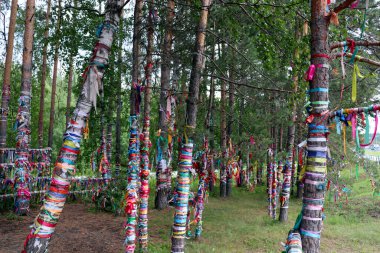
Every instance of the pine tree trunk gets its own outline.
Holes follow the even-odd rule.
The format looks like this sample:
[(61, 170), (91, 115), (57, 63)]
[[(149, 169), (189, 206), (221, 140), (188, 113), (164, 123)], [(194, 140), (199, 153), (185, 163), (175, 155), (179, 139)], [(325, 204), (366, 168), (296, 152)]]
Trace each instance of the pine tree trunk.
[(153, 61), (152, 56), (154, 49), (154, 24), (153, 20), (154, 4), (154, 0), (148, 3), (148, 11), (149, 11), (147, 23), (147, 53), (146, 57), (147, 61), (145, 68), (145, 76), (146, 78), (144, 102), (143, 137), (144, 137), (140, 152), (141, 154), (141, 173), (140, 179), (141, 183), (140, 192), (140, 200), (138, 223), (138, 231), (140, 252), (148, 252), (148, 215), (149, 185), (149, 178), (150, 172), (149, 163), (149, 152), (151, 144), (149, 133), (150, 129), (151, 95), (151, 86), (153, 67)]
[(47, 0), (47, 6), (45, 19), (44, 44), (42, 55), (43, 59), (42, 58), (41, 77), (41, 86), (40, 101), (38, 132), (38, 143), (41, 149), (44, 145), (43, 141), (44, 129), (44, 113), (45, 103), (44, 105), (45, 95), (46, 78), (47, 70), (47, 54), (48, 44), (49, 30), (50, 16), (51, 4), (51, 0)]
[(73, 57), (70, 57), (69, 69), (68, 80), (67, 100), (66, 107), (66, 126), (69, 124), (70, 116), (69, 116), (71, 112), (71, 102), (72, 90), (73, 78), (73, 74), (74, 70), (73, 69), (74, 65), (73, 61)]
[(6, 147), (7, 131), (7, 123), (9, 106), (10, 94), (11, 75), (13, 55), (14, 42), (14, 38), (16, 23), (18, 4), (17, 6), (18, 0), (12, 0), (10, 19), (9, 25), (8, 36), (8, 41), (6, 49), (6, 57), (5, 61), (3, 81), (2, 94), (1, 110), (0, 131), (0, 148)]
[(101, 81), (103, 77), (105, 66), (107, 65), (114, 34), (117, 29), (122, 5), (125, 2), (121, 0), (115, 1), (109, 0), (107, 4), (105, 18), (105, 22), (108, 26), (102, 29), (98, 42), (94, 49), (93, 54), (92, 61), (96, 61), (98, 65), (90, 64), (90, 66), (84, 75), (85, 79), (80, 97), (79, 97), (69, 125), (67, 126), (62, 146), (53, 171), (52, 182), (45, 198), (44, 204), (41, 209), (25, 242), (25, 251), (29, 253), (39, 253), (46, 252), (49, 243), (58, 221), (68, 194), (71, 179), (75, 174), (75, 165), (80, 149), (80, 143), (82, 139), (82, 134), (86, 120), (89, 116), (92, 106), (96, 104), (96, 94), (102, 87)]
[(21, 92), (19, 100), (19, 107), (16, 121), (17, 131), (16, 142), (15, 175), (15, 182), (14, 189), (17, 194), (15, 201), (15, 212), (19, 215), (26, 215), (29, 211), (29, 207), (30, 193), (28, 187), (28, 182), (30, 166), (29, 159), (30, 134), (31, 112), (32, 74), (32, 63), (33, 43), (35, 3), (35, 0), (28, 0), (26, 3), (26, 15), (25, 20), (24, 43), (23, 47)]
[(118, 64), (117, 83), (117, 95), (116, 93), (117, 99), (117, 105), (115, 129), (115, 175), (117, 179), (120, 173), (121, 155), (121, 116), (122, 106), (121, 91), (122, 93), (121, 85), (123, 72), (122, 57), (123, 32), (123, 18), (120, 19), (118, 42), (120, 44), (118, 45), (117, 64)]
[(167, 5), (166, 28), (162, 53), (161, 74), (161, 85), (159, 111), (159, 128), (161, 131), (161, 135), (159, 139), (157, 152), (158, 156), (157, 163), (157, 168), (156, 172), (157, 176), (156, 184), (156, 189), (157, 193), (155, 202), (156, 204), (156, 208), (160, 210), (166, 208), (168, 204), (168, 195), (169, 189), (166, 181), (171, 180), (167, 172), (169, 164), (168, 163), (169, 158), (168, 147), (168, 128), (167, 105), (167, 100), (169, 99), (171, 60), (172, 48), (173, 26), (175, 2), (172, 0), (168, 0)]
[(48, 143), (48, 147), (52, 147), (53, 143), (54, 122), (55, 118), (54, 119), (55, 114), (55, 110), (56, 88), (57, 84), (58, 68), (59, 55), (60, 39), (60, 30), (62, 15), (62, 10), (61, 5), (62, 1), (58, 0), (58, 16), (57, 25), (55, 31), (56, 36), (59, 38), (56, 43), (55, 45), (54, 52), (54, 59), (53, 72), (51, 97), (50, 118), (49, 122)]
[(176, 191), (178, 195), (175, 205), (174, 221), (172, 231), (172, 236), (171, 253), (183, 253), (185, 250), (186, 215), (188, 211), (188, 204), (190, 185), (190, 175), (189, 170), (192, 165), (192, 157), (194, 132), (196, 125), (197, 105), (199, 98), (199, 89), (203, 64), (203, 57), (207, 25), (208, 13), (211, 4), (211, 0), (202, 0), (202, 8), (198, 27), (196, 37), (189, 88), (189, 95), (187, 100), (186, 117), (186, 125), (184, 129), (184, 136), (181, 150), (178, 173), (179, 174)]
[[(326, 138), (328, 133), (327, 120), (320, 114), (328, 110), (328, 92), (318, 92), (310, 92), (311, 112), (312, 110), (314, 118), (308, 128), (307, 149), (308, 151), (306, 172), (304, 176), (305, 181), (304, 185), (303, 200), (302, 219), (300, 227), (300, 231), (302, 238), (303, 252), (308, 253), (320, 252), (320, 236), (322, 228), (322, 216), (325, 190), (319, 190), (318, 185), (324, 184), (326, 178), (327, 142)], [(325, 7), (326, 2), (317, 0), (311, 0), (311, 64), (325, 66), (330, 66), (329, 59), (330, 48), (327, 42), (328, 32), (329, 18), (325, 16)], [(313, 80), (310, 83), (310, 89), (329, 88), (329, 68), (325, 67), (321, 67), (316, 69)]]
[(142, 18), (143, 0), (137, 0), (135, 4), (134, 13), (133, 45), (132, 54), (132, 85), (130, 95), (130, 130), (128, 152), (128, 165), (127, 170), (128, 184), (126, 198), (127, 219), (125, 229), (126, 233), (125, 246), (125, 252), (132, 253), (135, 251), (136, 243), (136, 228), (138, 217), (137, 210), (138, 212), (138, 201), (139, 203), (138, 187), (140, 164), (140, 144), (139, 123), (141, 86), (139, 82), (140, 70), (139, 72), (140, 62), (140, 49), (142, 30)]

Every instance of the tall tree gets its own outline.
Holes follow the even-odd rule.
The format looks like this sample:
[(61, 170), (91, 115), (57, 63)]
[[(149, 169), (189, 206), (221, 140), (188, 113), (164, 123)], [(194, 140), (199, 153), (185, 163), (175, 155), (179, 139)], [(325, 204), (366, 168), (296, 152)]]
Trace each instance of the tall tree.
[[(233, 125), (235, 117), (234, 113), (235, 95), (235, 85), (234, 81), (235, 77), (235, 69), (233, 63), (229, 65), (229, 78), (231, 81), (230, 83), (229, 81), (228, 99), (229, 111), (227, 129), (227, 141), (229, 145), (229, 147), (232, 147), (232, 141)], [(232, 176), (232, 172), (231, 170), (227, 168), (227, 176), (226, 195), (227, 197), (231, 195), (232, 189), (232, 185), (233, 181)], [(228, 155), (228, 159), (234, 159), (232, 155), (232, 150), (229, 150)], [(233, 50), (232, 55), (232, 61), (234, 62), (235, 55)]]
[(149, 152), (151, 144), (149, 133), (150, 131), (151, 93), (151, 87), (153, 67), (153, 58), (154, 44), (153, 46), (154, 38), (154, 0), (148, 3), (148, 11), (149, 11), (147, 23), (147, 47), (146, 58), (147, 62), (145, 68), (144, 108), (143, 131), (143, 141), (140, 152), (141, 154), (141, 168), (140, 179), (141, 183), (140, 192), (140, 201), (138, 222), (140, 251), (147, 252), (148, 244), (148, 204), (150, 188), (149, 187), (149, 176), (150, 172), (149, 165)]
[(51, 0), (48, 0), (47, 3), (45, 19), (44, 43), (44, 45), (42, 55), (41, 78), (41, 88), (40, 101), (38, 131), (38, 144), (41, 149), (44, 145), (43, 140), (44, 127), (44, 123), (45, 93), (46, 78), (47, 70), (47, 54), (48, 46), (49, 28), (50, 18), (51, 4)]
[(117, 97), (116, 105), (117, 109), (116, 111), (115, 134), (115, 173), (116, 177), (119, 176), (120, 171), (121, 157), (121, 121), (122, 101), (121, 96), (122, 90), (121, 85), (122, 87), (122, 77), (123, 73), (122, 56), (123, 34), (123, 17), (122, 19), (121, 17), (120, 22), (118, 37), (118, 44), (117, 63), (118, 67), (117, 78), (117, 85), (116, 89)]
[(129, 252), (131, 253), (135, 251), (136, 243), (136, 232), (138, 204), (138, 187), (140, 163), (139, 119), (141, 94), (140, 95), (141, 89), (139, 77), (140, 73), (139, 69), (140, 65), (140, 49), (142, 30), (142, 18), (143, 0), (136, 0), (134, 11), (132, 60), (132, 85), (130, 95), (130, 129), (128, 153), (128, 166), (127, 170), (128, 184), (126, 197), (127, 219), (125, 229), (126, 233), (125, 246), (125, 252)]
[(73, 81), (74, 75), (74, 61), (72, 55), (70, 58), (69, 65), (68, 84), (67, 93), (66, 112), (66, 126), (69, 124), (71, 107), (72, 88)]
[(50, 117), (49, 120), (48, 141), (48, 147), (52, 147), (53, 141), (54, 122), (55, 118), (55, 107), (56, 91), (58, 72), (59, 51), (60, 43), (61, 30), (62, 10), (62, 0), (58, 0), (58, 6), (57, 21), (55, 31), (56, 39), (54, 47), (54, 58), (52, 86), (51, 97)]
[(189, 93), (187, 101), (186, 116), (186, 124), (184, 128), (183, 140), (181, 150), (179, 161), (178, 178), (176, 189), (177, 195), (175, 206), (174, 221), (172, 229), (172, 239), (171, 252), (181, 253), (184, 252), (185, 246), (186, 219), (188, 208), (188, 204), (190, 185), (189, 170), (192, 166), (193, 141), (196, 124), (197, 108), (199, 97), (199, 89), (201, 77), (201, 73), (203, 68), (203, 58), (208, 16), (208, 11), (211, 5), (211, 0), (201, 0), (201, 11), (200, 18), (196, 35), (191, 74), (189, 88)]
[(6, 57), (5, 62), (3, 82), (2, 93), (1, 111), (0, 130), (0, 148), (6, 147), (7, 131), (7, 123), (9, 106), (10, 96), (11, 73), (13, 56), (14, 41), (14, 37), (16, 25), (17, 12), (18, 6), (18, 0), (12, 0), (10, 19), (8, 31), (8, 41), (6, 49)]
[(169, 191), (167, 181), (172, 179), (168, 177), (169, 157), (170, 153), (168, 151), (168, 121), (170, 117), (168, 114), (167, 101), (171, 98), (169, 97), (170, 89), (170, 78), (172, 54), (173, 26), (175, 4), (174, 0), (167, 0), (167, 13), (166, 18), (164, 42), (162, 50), (161, 77), (161, 86), (159, 108), (159, 129), (160, 135), (157, 142), (157, 168), (156, 172), (157, 176), (156, 187), (156, 197), (155, 204), (157, 209), (163, 209), (167, 207), (168, 203), (168, 196)]
[(84, 83), (74, 111), (69, 124), (66, 129), (62, 146), (56, 161), (52, 177), (52, 181), (48, 191), (47, 191), (44, 203), (38, 215), (26, 240), (24, 250), (29, 253), (46, 252), (49, 243), (57, 224), (69, 191), (70, 182), (75, 173), (76, 160), (80, 151), (80, 143), (82, 138), (86, 120), (89, 116), (92, 106), (96, 104), (97, 94), (102, 88), (102, 80), (105, 68), (108, 63), (109, 55), (113, 40), (114, 34), (118, 27), (120, 15), (124, 1), (122, 0), (108, 0), (106, 6), (105, 19), (103, 28), (101, 29), (99, 38), (93, 52), (89, 66), (84, 74)]
[[(221, 80), (221, 98), (220, 102), (221, 124), (221, 142), (222, 162), (220, 170), (220, 196), (222, 197), (226, 197), (227, 184), (226, 163), (225, 158), (226, 160), (227, 152), (227, 131), (226, 104), (226, 82), (225, 80)], [(219, 49), (219, 58), (221, 55), (220, 50), (220, 46)], [(225, 48), (224, 47), (222, 43), (222, 48)]]
[[(292, 105), (292, 113), (290, 116), (290, 124), (288, 127), (287, 154), (286, 160), (283, 171), (284, 177), (281, 190), (280, 197), (280, 211), (279, 220), (282, 222), (286, 222), (288, 219), (288, 210), (290, 198), (290, 192), (292, 187), (293, 177), (293, 168), (295, 133), (296, 129), (297, 109), (297, 102), (293, 98)], [(298, 88), (298, 76), (299, 74), (297, 70), (296, 65), (299, 59), (299, 48), (297, 45), (294, 50), (293, 57), (293, 68), (294, 72), (293, 77), (293, 88), (294, 94), (297, 94)], [(297, 17), (295, 21), (295, 39), (297, 43), (301, 37), (300, 30), (299, 18)]]
[(28, 189), (28, 176), (30, 168), (29, 157), (30, 136), (31, 110), (32, 75), (32, 61), (33, 45), (35, 2), (34, 0), (28, 0), (26, 3), (26, 10), (25, 23), (22, 67), (21, 92), (19, 100), (19, 107), (16, 122), (17, 129), (16, 144), (15, 175), (15, 184), (14, 188), (17, 193), (15, 200), (15, 210), (18, 215), (26, 215), (29, 211), (29, 207), (30, 193)]

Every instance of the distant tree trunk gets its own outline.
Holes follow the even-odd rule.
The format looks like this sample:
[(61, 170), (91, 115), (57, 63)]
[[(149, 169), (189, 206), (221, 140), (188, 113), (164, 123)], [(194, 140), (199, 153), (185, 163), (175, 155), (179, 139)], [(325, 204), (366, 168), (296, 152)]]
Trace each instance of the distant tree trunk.
[(149, 151), (151, 146), (150, 135), (149, 137), (150, 128), (151, 96), (151, 83), (153, 68), (153, 62), (152, 55), (154, 51), (154, 24), (153, 20), (154, 4), (154, 0), (148, 3), (148, 11), (149, 11), (147, 23), (147, 53), (146, 57), (147, 61), (145, 68), (145, 81), (146, 79), (145, 88), (144, 104), (143, 135), (143, 142), (140, 150), (141, 160), (141, 170), (140, 177), (141, 185), (139, 195), (140, 193), (140, 201), (138, 222), (139, 240), (140, 252), (148, 252), (148, 215), (149, 185), (149, 178), (150, 172), (149, 163)]
[(73, 78), (73, 74), (74, 70), (73, 69), (74, 65), (73, 61), (73, 57), (71, 55), (70, 60), (69, 66), (68, 83), (67, 97), (66, 110), (66, 126), (69, 124), (70, 116), (69, 116), (71, 112), (71, 102), (72, 90)]
[(167, 186), (167, 180), (171, 180), (168, 176), (167, 170), (169, 165), (168, 162), (169, 158), (168, 147), (168, 122), (169, 118), (167, 114), (167, 101), (169, 98), (171, 62), (172, 58), (172, 45), (174, 12), (175, 4), (174, 0), (168, 0), (167, 5), (167, 10), (164, 42), (162, 52), (161, 75), (161, 86), (159, 106), (159, 129), (161, 130), (161, 134), (157, 143), (157, 164), (156, 173), (157, 177), (156, 184), (156, 197), (155, 204), (157, 209), (165, 209), (168, 204), (168, 194), (169, 190)]
[(14, 42), (14, 38), (16, 23), (18, 4), (17, 6), (18, 0), (12, 0), (10, 19), (9, 25), (8, 36), (8, 40), (6, 50), (6, 55), (4, 71), (2, 93), (1, 111), (0, 130), (0, 148), (6, 147), (7, 131), (7, 123), (9, 106), (10, 94), (11, 74), (13, 55)]
[(117, 80), (116, 94), (117, 100), (116, 104), (117, 109), (116, 113), (115, 134), (115, 175), (117, 179), (120, 173), (121, 155), (121, 118), (122, 102), (121, 95), (122, 91), (121, 87), (123, 71), (122, 58), (123, 31), (123, 18), (121, 18), (120, 21), (118, 37), (118, 46), (117, 63), (118, 67)]
[(138, 201), (139, 203), (138, 188), (140, 163), (139, 116), (140, 112), (141, 88), (139, 81), (140, 71), (139, 72), (140, 62), (140, 49), (142, 30), (142, 18), (143, 0), (136, 0), (134, 11), (133, 47), (132, 50), (132, 85), (130, 95), (130, 131), (128, 153), (128, 165), (127, 170), (128, 184), (126, 198), (127, 219), (125, 229), (126, 233), (125, 246), (125, 252), (132, 253), (135, 251), (136, 243), (136, 228), (138, 217), (137, 210), (138, 212)]
[[(293, 101), (292, 109), (292, 113), (290, 119), (291, 124), (288, 128), (287, 153), (287, 157), (284, 169), (284, 179), (281, 192), (280, 199), (280, 213), (279, 220), (282, 222), (286, 222), (288, 219), (288, 211), (290, 196), (290, 192), (293, 187), (292, 187), (294, 179), (294, 148), (295, 136), (297, 113), (297, 101)], [(298, 88), (298, 73), (294, 64), (296, 64), (299, 59), (299, 47), (296, 46), (294, 50), (293, 59), (293, 68), (294, 72), (293, 77), (293, 88), (294, 94), (297, 94)], [(295, 21), (295, 37), (297, 43), (300, 37), (300, 31), (299, 27), (298, 16)]]
[[(231, 145), (232, 147), (232, 142), (233, 124), (235, 120), (234, 110), (235, 98), (235, 85), (233, 82), (229, 82), (228, 98), (229, 110), (228, 120), (227, 131), (227, 139), (230, 147)], [(227, 197), (231, 195), (232, 191), (233, 177), (231, 169), (227, 169), (227, 176), (226, 195)], [(233, 64), (231, 64), (230, 66), (229, 73), (230, 71), (229, 78), (230, 80), (234, 81), (235, 77), (235, 70)], [(228, 152), (228, 160), (233, 159), (231, 152)], [(234, 53), (231, 58), (234, 59)]]
[(185, 248), (186, 216), (188, 209), (188, 204), (190, 185), (190, 176), (189, 170), (192, 166), (192, 158), (194, 131), (196, 127), (197, 104), (199, 99), (199, 89), (201, 77), (201, 73), (203, 68), (203, 59), (205, 40), (207, 25), (208, 11), (211, 4), (211, 0), (201, 0), (202, 8), (198, 27), (196, 37), (192, 66), (189, 88), (189, 95), (187, 100), (186, 117), (186, 125), (184, 129), (184, 133), (179, 163), (177, 187), (176, 191), (178, 195), (175, 205), (174, 221), (172, 229), (172, 239), (171, 252), (180, 253), (184, 252)]
[(125, 2), (121, 0), (115, 1), (109, 0), (107, 3), (105, 18), (105, 23), (110, 24), (110, 28), (104, 27), (98, 40), (97, 45), (94, 49), (91, 59), (98, 64), (90, 64), (90, 66), (84, 75), (85, 79), (80, 97), (78, 99), (77, 104), (71, 119), (71, 123), (67, 126), (62, 146), (53, 171), (52, 181), (41, 209), (26, 240), (24, 250), (29, 253), (33, 253), (46, 252), (49, 243), (58, 221), (68, 194), (71, 179), (75, 174), (75, 168), (77, 157), (80, 151), (80, 144), (86, 120), (89, 116), (92, 106), (96, 104), (96, 99), (97, 89), (102, 87), (101, 81), (103, 77), (105, 67), (108, 61), (109, 52), (112, 45), (113, 37), (114, 33), (117, 29), (122, 5)]
[(54, 122), (55, 118), (54, 119), (55, 113), (55, 106), (56, 90), (58, 71), (59, 52), (60, 42), (60, 34), (62, 14), (62, 10), (61, 6), (62, 0), (58, 0), (58, 15), (57, 24), (56, 26), (55, 33), (58, 38), (55, 44), (54, 53), (53, 77), (52, 82), (52, 91), (51, 98), (50, 117), (49, 125), (48, 140), (48, 147), (52, 147), (53, 143)]
[[(214, 119), (215, 101), (214, 103), (215, 97), (215, 81), (213, 77), (214, 72), (214, 68), (212, 68), (210, 82), (210, 92), (208, 104), (208, 109), (206, 119), (206, 127), (208, 131), (210, 146), (207, 163), (208, 169), (208, 187), (210, 192), (212, 192), (214, 188), (214, 176), (213, 178), (214, 170), (214, 158), (213, 160), (215, 146), (214, 125)], [(214, 43), (212, 44), (211, 55), (211, 61), (215, 61), (215, 40), (214, 38)], [(214, 23), (214, 31), (215, 29), (215, 21)]]
[(44, 145), (43, 141), (44, 129), (44, 110), (45, 106), (44, 102), (45, 98), (45, 93), (47, 65), (47, 54), (48, 44), (49, 30), (50, 16), (51, 4), (51, 0), (48, 0), (47, 3), (45, 21), (44, 41), (44, 45), (42, 54), (43, 60), (42, 58), (41, 77), (41, 85), (40, 102), (38, 130), (38, 143), (41, 149)]
[(26, 5), (26, 10), (25, 25), (23, 50), (22, 67), (21, 92), (19, 100), (19, 107), (16, 122), (17, 129), (16, 144), (15, 175), (15, 182), (14, 189), (17, 194), (15, 200), (15, 212), (19, 215), (26, 215), (29, 211), (29, 207), (30, 193), (28, 187), (30, 165), (29, 160), (30, 133), (31, 111), (32, 75), (32, 61), (33, 45), (35, 2), (34, 0), (27, 0)]
[[(227, 130), (226, 121), (227, 123), (226, 114), (226, 102), (227, 104), (226, 95), (226, 82), (223, 80), (221, 80), (221, 100), (220, 104), (221, 116), (221, 149), (222, 155), (221, 159), (222, 161), (220, 171), (220, 197), (226, 197), (227, 183), (226, 165), (227, 147)], [(219, 50), (219, 57), (221, 57), (220, 51), (220, 47)], [(222, 47), (223, 49), (223, 45), (222, 43)]]

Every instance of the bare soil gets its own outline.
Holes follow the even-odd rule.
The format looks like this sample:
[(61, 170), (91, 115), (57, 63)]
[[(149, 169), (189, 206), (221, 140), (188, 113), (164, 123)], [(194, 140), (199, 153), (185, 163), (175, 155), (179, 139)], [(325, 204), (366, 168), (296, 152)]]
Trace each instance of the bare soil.
[[(123, 246), (124, 234), (123, 229), (124, 217), (116, 217), (111, 213), (89, 211), (90, 205), (79, 203), (65, 205), (65, 207), (50, 243), (49, 250), (50, 253), (91, 252), (123, 252)], [(29, 228), (38, 212), (38, 209), (31, 209), (29, 216), (18, 217), (14, 216), (0, 215), (0, 253), (10, 253), (21, 252), (25, 239), (30, 229)]]

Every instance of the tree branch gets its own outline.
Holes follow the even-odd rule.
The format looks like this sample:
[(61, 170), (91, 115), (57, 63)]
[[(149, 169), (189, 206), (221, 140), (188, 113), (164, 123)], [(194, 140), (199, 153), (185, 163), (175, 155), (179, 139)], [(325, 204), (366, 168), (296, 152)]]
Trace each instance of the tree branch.
[(356, 0), (347, 0), (345, 1), (336, 7), (334, 8), (333, 12), (338, 13), (347, 8)]
[[(366, 58), (356, 55), (355, 58), (356, 61), (367, 63), (374, 66), (380, 67), (380, 62), (376, 61)], [(342, 53), (336, 53), (338, 54), (334, 54), (332, 58), (334, 59), (342, 56)], [(349, 56), (347, 57), (352, 57), (352, 54), (350, 53), (346, 53), (343, 55)]]
[(293, 93), (293, 91), (280, 89), (272, 88), (268, 88), (255, 86), (245, 83), (236, 82), (227, 78), (220, 76), (213, 75), (209, 74), (205, 75), (207, 76), (220, 79), (225, 81), (229, 83), (233, 83), (239, 86), (244, 86), (249, 88), (261, 90), (266, 91), (274, 92), (278, 92)]
[[(380, 41), (355, 41), (355, 46), (362, 46), (366, 47), (373, 46), (380, 46)], [(344, 47), (345, 45), (350, 46), (352, 42), (342, 41), (344, 42), (335, 42), (331, 44), (330, 49), (332, 50), (338, 48)]]

